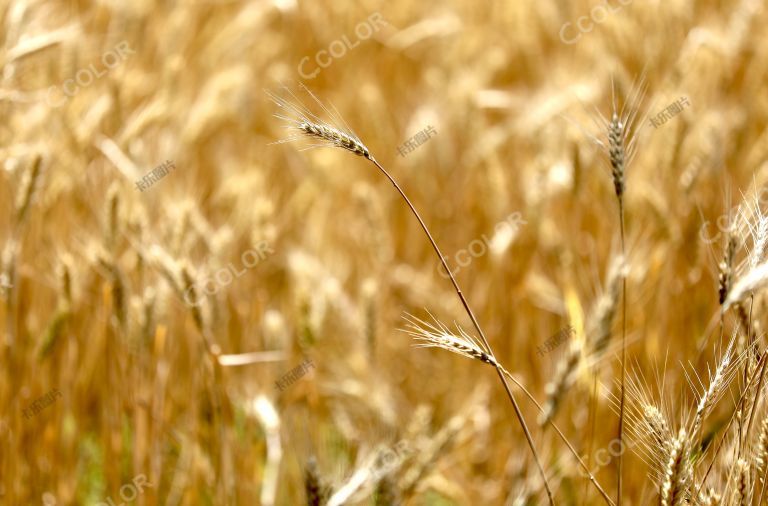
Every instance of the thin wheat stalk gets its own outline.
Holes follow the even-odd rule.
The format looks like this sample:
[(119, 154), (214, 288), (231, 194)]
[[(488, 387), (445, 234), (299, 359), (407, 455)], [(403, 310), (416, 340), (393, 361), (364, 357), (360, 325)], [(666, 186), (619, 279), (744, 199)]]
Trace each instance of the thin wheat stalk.
[[(372, 162), (393, 185), (417, 219), (446, 272), (448, 272), (450, 280), (465, 310), (482, 340), (483, 346), (490, 356), (494, 356), (489, 343), (455, 278), (445, 260), (443, 255), (417, 210), (394, 179), (370, 154), (365, 157)], [(497, 374), (504, 387), (505, 391), (513, 406), (517, 419), (521, 426), (542, 478), (549, 502), (553, 505), (554, 500), (534, 443), (525, 419), (501, 369), (497, 366)]]
[(27, 217), (37, 184), (37, 182), (41, 174), (42, 164), (42, 156), (36, 155), (28, 169), (24, 174), (15, 204), (14, 211), (14, 218), (16, 227), (24, 221)]
[[(610, 143), (610, 158), (615, 190), (618, 202), (620, 230), (621, 252), (622, 258), (626, 258), (625, 233), (624, 183), (624, 175), (625, 163), (624, 149), (625, 133), (622, 123), (614, 111), (609, 133)], [(626, 378), (626, 276), (622, 276), (622, 330), (621, 353), (621, 386), (618, 436), (620, 444), (623, 448), (624, 435), (625, 384)], [(623, 464), (623, 452), (618, 455), (617, 502), (621, 506)]]
[[(617, 108), (615, 88), (612, 80), (612, 114), (610, 122), (600, 115), (598, 123), (607, 133), (607, 141), (592, 139), (606, 151), (611, 170), (612, 179), (617, 200), (620, 231), (621, 253), (623, 258), (626, 258), (625, 220), (625, 174), (628, 165), (634, 157), (638, 131), (637, 118), (640, 110), (639, 105), (643, 100), (646, 89), (645, 78), (645, 71), (638, 78), (636, 87), (630, 92), (621, 109)], [(625, 275), (622, 279), (622, 322), (620, 400), (618, 431), (618, 439), (623, 445), (624, 437), (624, 419), (626, 384), (626, 290), (627, 281)], [(618, 459), (617, 496), (617, 505), (621, 505), (623, 465), (623, 454), (619, 454)]]
[[(373, 163), (382, 174), (389, 180), (419, 223), (446, 272), (448, 272), (450, 280), (465, 310), (482, 340), (483, 347), (490, 357), (494, 356), (489, 343), (455, 278), (447, 264), (442, 253), (421, 216), (397, 182), (373, 156), (361, 140), (354, 135), (324, 123), (313, 114), (302, 107), (273, 96), (273, 100), (281, 107), (286, 108), (290, 114), (299, 117), (282, 116), (283, 119), (289, 122), (289, 127), (309, 138), (319, 140), (323, 144), (341, 148), (363, 157)], [(554, 505), (554, 500), (534, 443), (525, 419), (500, 367), (496, 366), (498, 376), (504, 387), (505, 391), (513, 406), (517, 419), (521, 426), (543, 481), (550, 505)], [(314, 98), (313, 94), (304, 88)]]

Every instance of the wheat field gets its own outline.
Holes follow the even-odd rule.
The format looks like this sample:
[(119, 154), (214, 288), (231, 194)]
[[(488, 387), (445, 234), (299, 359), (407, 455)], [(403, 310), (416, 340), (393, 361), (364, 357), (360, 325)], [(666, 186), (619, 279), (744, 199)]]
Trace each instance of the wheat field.
[(418, 2), (246, 0), (6, 0), (0, 3), (0, 164), (0, 505), (352, 505), (401, 506), (572, 505), (758, 505), (768, 503), (768, 417), (765, 327), (768, 315), (768, 157), (768, 6), (764, 0), (547, 0)]

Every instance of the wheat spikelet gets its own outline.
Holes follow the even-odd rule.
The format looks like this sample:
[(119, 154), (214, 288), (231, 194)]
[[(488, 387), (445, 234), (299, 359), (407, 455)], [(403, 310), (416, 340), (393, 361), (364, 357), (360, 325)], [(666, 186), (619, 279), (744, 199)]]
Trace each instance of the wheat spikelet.
[(744, 302), (737, 302), (733, 304), (734, 311), (744, 332), (740, 333), (737, 348), (740, 351), (747, 349), (748, 343), (752, 342), (755, 336), (759, 335), (759, 329), (756, 318), (750, 317), (750, 310)]
[(755, 466), (758, 479), (760, 483), (765, 483), (766, 472), (768, 469), (768, 417), (765, 417), (762, 422), (755, 451)]
[(329, 496), (329, 489), (323, 483), (318, 468), (316, 460), (312, 456), (307, 462), (304, 471), (304, 486), (307, 502), (307, 506), (322, 506), (326, 504)]
[[(753, 411), (757, 406), (759, 390), (761, 386), (762, 378), (757, 383), (753, 382), (745, 385), (744, 396), (743, 402), (737, 412), (737, 423), (740, 433), (744, 434), (744, 440), (748, 437), (747, 433), (751, 428), (751, 421), (754, 416)], [(758, 365), (758, 360), (755, 354), (748, 351), (745, 354), (744, 379), (751, 378), (756, 374)]]
[(394, 479), (388, 475), (386, 475), (377, 483), (374, 495), (374, 502), (375, 506), (399, 506), (402, 504), (398, 496), (399, 496), (396, 483)]
[(695, 439), (699, 433), (702, 423), (704, 419), (720, 397), (732, 376), (735, 369), (730, 367), (732, 363), (733, 355), (733, 340), (721, 359), (715, 373), (710, 380), (709, 387), (701, 394), (694, 417), (693, 426), (691, 433), (691, 437)]
[(768, 280), (768, 262), (764, 262), (749, 271), (734, 283), (722, 308), (726, 309), (735, 303), (744, 301), (746, 298), (764, 288)]
[(59, 292), (57, 309), (50, 323), (46, 329), (38, 349), (38, 359), (42, 359), (49, 355), (58, 341), (63, 332), (66, 325), (71, 316), (72, 299), (70, 271), (67, 260), (63, 260), (58, 268)]
[(368, 148), (358, 140), (347, 134), (333, 127), (317, 123), (305, 121), (300, 123), (297, 128), (309, 137), (315, 137), (328, 142), (333, 145), (350, 151), (359, 156), (370, 157)]
[(690, 473), (688, 458), (688, 440), (685, 430), (681, 429), (671, 445), (669, 458), (664, 471), (663, 481), (661, 487), (661, 506), (676, 506), (685, 503), (688, 492)]
[(370, 361), (374, 360), (376, 345), (376, 320), (377, 314), (376, 307), (376, 298), (377, 288), (376, 283), (373, 279), (369, 278), (362, 284), (362, 294), (364, 309), (364, 313), (363, 317), (364, 321), (365, 340), (367, 345), (368, 357)]
[[(338, 147), (369, 159), (371, 158), (369, 150), (355, 134), (345, 125), (346, 129), (326, 123), (302, 105), (300, 101), (288, 88), (284, 88), (294, 101), (290, 101), (268, 92), (267, 93), (276, 105), (284, 110), (287, 115), (274, 115), (288, 123), (288, 128), (302, 136), (320, 141), (318, 145), (312, 145), (308, 147), (323, 146), (329, 146)], [(339, 125), (344, 122), (325, 107), (306, 86), (300, 86), (329, 116), (334, 118)], [(297, 139), (296, 135), (278, 142), (289, 142)]]
[[(5, 299), (5, 311), (6, 315), (12, 315), (15, 307), (15, 299), (14, 295), (17, 291), (17, 257), (19, 244), (15, 239), (11, 239), (4, 246), (0, 260), (0, 278), (3, 286), (0, 286), (0, 291)], [(6, 332), (5, 345), (9, 347), (15, 345), (15, 328), (13, 322), (13, 318), (6, 316)]]
[(141, 301), (141, 326), (142, 344), (145, 345), (151, 343), (154, 335), (155, 307), (157, 302), (156, 291), (153, 287), (147, 287), (142, 294)]
[(608, 134), (609, 143), (608, 147), (609, 151), (609, 158), (612, 170), (612, 174), (615, 191), (618, 198), (622, 198), (624, 192), (625, 158), (625, 126), (618, 116), (617, 112), (613, 112), (611, 121), (609, 125)]
[(469, 422), (469, 416), (464, 414), (460, 414), (451, 417), (443, 428), (434, 435), (426, 448), (416, 454), (414, 463), (405, 474), (399, 484), (399, 486), (403, 499), (407, 499), (416, 492), (416, 488), (422, 480), (431, 470), (440, 458), (450, 447), (461, 430)]
[(71, 308), (73, 302), (72, 293), (71, 270), (71, 260), (68, 256), (62, 259), (58, 268), (58, 272), (60, 295), (60, 302), (67, 308)]
[(99, 249), (96, 254), (96, 262), (106, 273), (106, 277), (110, 282), (110, 291), (112, 298), (112, 303), (116, 325), (122, 330), (125, 330), (125, 326), (127, 322), (127, 298), (125, 285), (122, 273), (119, 267), (113, 259), (113, 256), (102, 249)]
[[(198, 301), (199, 294), (197, 288), (191, 266), (187, 262), (183, 262), (179, 271), (181, 279), (181, 294), (191, 294), (190, 300), (194, 301)], [(205, 330), (205, 319), (199, 303), (197, 304), (187, 304), (190, 308), (195, 323), (199, 331), (204, 332)]]
[(673, 437), (668, 425), (663, 415), (657, 407), (646, 403), (643, 408), (643, 419), (648, 433), (651, 437), (660, 455), (660, 461), (665, 462), (668, 460)]
[(15, 221), (18, 225), (26, 219), (39, 177), (41, 173), (42, 163), (42, 156), (36, 155), (29, 168), (24, 174), (15, 204)]
[(749, 269), (753, 269), (765, 260), (766, 248), (768, 245), (768, 215), (763, 214), (758, 197), (756, 195), (751, 205), (748, 199), (739, 207), (739, 214), (741, 218), (741, 227), (744, 236), (750, 236), (752, 245), (747, 260), (747, 265)]
[(578, 368), (582, 361), (582, 347), (579, 341), (575, 339), (570, 342), (568, 350), (558, 366), (552, 380), (547, 385), (545, 389), (547, 396), (543, 411), (538, 418), (539, 425), (543, 426), (549, 422), (554, 416), (563, 398), (569, 387), (573, 384)]
[(733, 499), (732, 504), (735, 506), (748, 506), (750, 503), (750, 494), (751, 490), (750, 479), (750, 465), (745, 459), (738, 459), (736, 467), (736, 481), (733, 494)]
[(768, 216), (760, 215), (758, 219), (757, 230), (756, 228), (754, 243), (749, 259), (749, 264), (751, 268), (755, 267), (765, 259), (766, 246), (768, 243)]
[(718, 266), (718, 274), (719, 288), (718, 292), (719, 296), (719, 304), (723, 305), (729, 293), (731, 287), (733, 267), (734, 258), (737, 244), (735, 235), (731, 232), (729, 232), (728, 238), (725, 249), (723, 259)]
[(626, 268), (623, 256), (620, 256), (612, 262), (606, 282), (607, 288), (603, 294), (598, 300), (591, 318), (588, 332), (589, 348), (590, 355), (594, 354), (598, 354), (605, 350), (610, 340), (613, 322), (617, 311), (621, 293), (621, 284), (626, 275)]
[(496, 367), (499, 365), (494, 357), (485, 352), (477, 341), (457, 325), (458, 335), (452, 333), (448, 328), (433, 317), (434, 325), (411, 315), (406, 315), (405, 318), (408, 323), (404, 331), (413, 337), (418, 342), (417, 347), (437, 347)]
[(107, 192), (107, 218), (105, 234), (107, 249), (113, 253), (121, 229), (120, 214), (120, 208), (119, 187), (117, 183), (113, 183), (109, 188)]
[[(587, 345), (590, 356), (599, 356), (608, 345), (612, 331), (612, 326), (617, 310), (621, 292), (621, 283), (626, 271), (622, 256), (613, 261), (608, 272), (606, 283), (607, 287), (605, 291), (595, 304), (587, 332)], [(558, 364), (553, 378), (546, 386), (547, 399), (544, 408), (544, 412), (539, 416), (538, 421), (541, 426), (549, 422), (554, 416), (567, 392), (575, 380), (576, 374), (585, 354), (583, 341), (579, 339), (572, 339), (567, 351)]]
[(722, 503), (722, 496), (716, 492), (713, 488), (709, 488), (705, 494), (699, 494), (699, 501), (702, 506), (720, 506)]

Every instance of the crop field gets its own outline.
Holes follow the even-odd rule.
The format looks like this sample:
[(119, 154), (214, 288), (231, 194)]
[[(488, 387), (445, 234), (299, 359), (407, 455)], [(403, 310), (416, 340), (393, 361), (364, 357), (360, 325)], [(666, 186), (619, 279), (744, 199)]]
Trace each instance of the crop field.
[(422, 506), (633, 505), (759, 506), (768, 503), (768, 40), (766, 0), (541, 0), (416, 2), (272, 0), (0, 0), (0, 505)]

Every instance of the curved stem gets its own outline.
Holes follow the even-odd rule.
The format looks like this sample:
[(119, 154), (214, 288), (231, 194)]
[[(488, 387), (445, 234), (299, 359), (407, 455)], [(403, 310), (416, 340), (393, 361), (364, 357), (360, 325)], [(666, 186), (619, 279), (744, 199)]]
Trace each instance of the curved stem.
[[(443, 266), (448, 273), (452, 284), (464, 308), (471, 320), (481, 339), (485, 350), (491, 357), (495, 358), (489, 343), (455, 278), (444, 259), (443, 255), (432, 236), (429, 230), (420, 215), (406, 195), (394, 179), (371, 154), (365, 157), (372, 162), (393, 185), (418, 221)], [(521, 426), (543, 481), (550, 505), (554, 505), (553, 497), (544, 470), (542, 466), (531, 435), (527, 425), (517, 402), (508, 384), (500, 366), (496, 365), (496, 371), (512, 404), (517, 418)]]
[[(623, 434), (625, 399), (626, 356), (626, 275), (622, 277), (622, 339), (621, 378), (620, 407), (618, 431), (618, 436), (621, 448), (624, 448)], [(622, 262), (626, 262), (625, 255), (625, 235), (624, 208), (623, 197), (619, 196), (618, 200), (619, 204), (619, 212)], [(623, 452), (618, 456), (617, 503), (620, 506), (622, 501), (622, 483), (623, 461)]]

